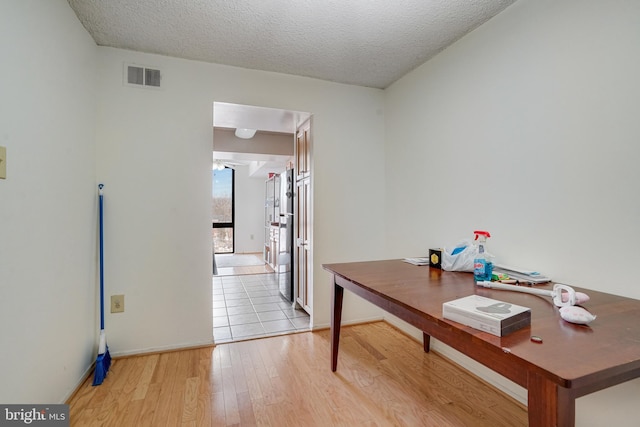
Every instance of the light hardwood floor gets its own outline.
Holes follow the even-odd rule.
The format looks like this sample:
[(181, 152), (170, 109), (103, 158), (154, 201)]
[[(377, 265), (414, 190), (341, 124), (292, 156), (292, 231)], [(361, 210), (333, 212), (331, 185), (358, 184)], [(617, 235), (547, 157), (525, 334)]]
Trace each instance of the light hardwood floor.
[(332, 426), (527, 426), (526, 408), (434, 353), (424, 353), (420, 344), (384, 322), (343, 327), (337, 373), (330, 372), (330, 331), (309, 332), (219, 345), (211, 347), (116, 359), (102, 385), (92, 388), (90, 377), (69, 401), (72, 426)]

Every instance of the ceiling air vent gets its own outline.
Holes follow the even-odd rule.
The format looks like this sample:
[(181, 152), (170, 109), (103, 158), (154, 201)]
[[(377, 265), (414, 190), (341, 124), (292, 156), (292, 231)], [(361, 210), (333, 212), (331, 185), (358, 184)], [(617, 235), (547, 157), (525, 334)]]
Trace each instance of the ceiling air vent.
[(125, 82), (128, 85), (156, 88), (160, 88), (161, 78), (161, 74), (160, 70), (129, 64), (125, 64), (125, 68), (124, 72)]

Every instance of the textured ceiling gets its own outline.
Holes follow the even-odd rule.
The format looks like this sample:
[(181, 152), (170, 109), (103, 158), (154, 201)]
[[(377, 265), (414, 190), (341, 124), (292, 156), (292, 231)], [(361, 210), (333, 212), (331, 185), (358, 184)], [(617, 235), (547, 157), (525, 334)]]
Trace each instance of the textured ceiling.
[(271, 71), (375, 88), (386, 87), (510, 5), (514, 0), (67, 0), (79, 19), (99, 45), (260, 70)]

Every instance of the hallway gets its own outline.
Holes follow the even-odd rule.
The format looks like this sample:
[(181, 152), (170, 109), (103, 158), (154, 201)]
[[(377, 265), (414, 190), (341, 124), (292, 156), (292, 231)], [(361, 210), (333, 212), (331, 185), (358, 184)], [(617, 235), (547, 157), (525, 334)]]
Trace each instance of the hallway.
[(281, 297), (278, 288), (278, 276), (275, 272), (267, 274), (258, 274), (231, 276), (213, 276), (213, 312), (214, 342), (217, 344), (309, 330), (309, 316), (303, 309), (295, 309)]

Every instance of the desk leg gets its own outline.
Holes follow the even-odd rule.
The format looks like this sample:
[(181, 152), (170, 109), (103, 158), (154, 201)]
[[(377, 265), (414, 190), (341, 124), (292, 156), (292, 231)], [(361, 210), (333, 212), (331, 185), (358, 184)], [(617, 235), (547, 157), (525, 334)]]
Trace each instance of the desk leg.
[(331, 354), (332, 352), (331, 368), (332, 372), (335, 372), (337, 368), (337, 363), (341, 321), (342, 307), (344, 288), (336, 284), (334, 279), (331, 325)]
[(423, 344), (424, 352), (428, 353), (430, 350), (430, 335), (426, 334), (428, 333), (423, 332)]
[(537, 374), (530, 373), (528, 379), (528, 415), (530, 427), (546, 427), (550, 426), (565, 427), (571, 427), (575, 426), (575, 399), (568, 389), (561, 387), (549, 380)]
[(558, 401), (557, 406), (557, 414), (558, 426), (564, 426), (575, 427), (575, 396), (570, 393), (569, 390), (563, 387), (557, 387), (557, 391)]

